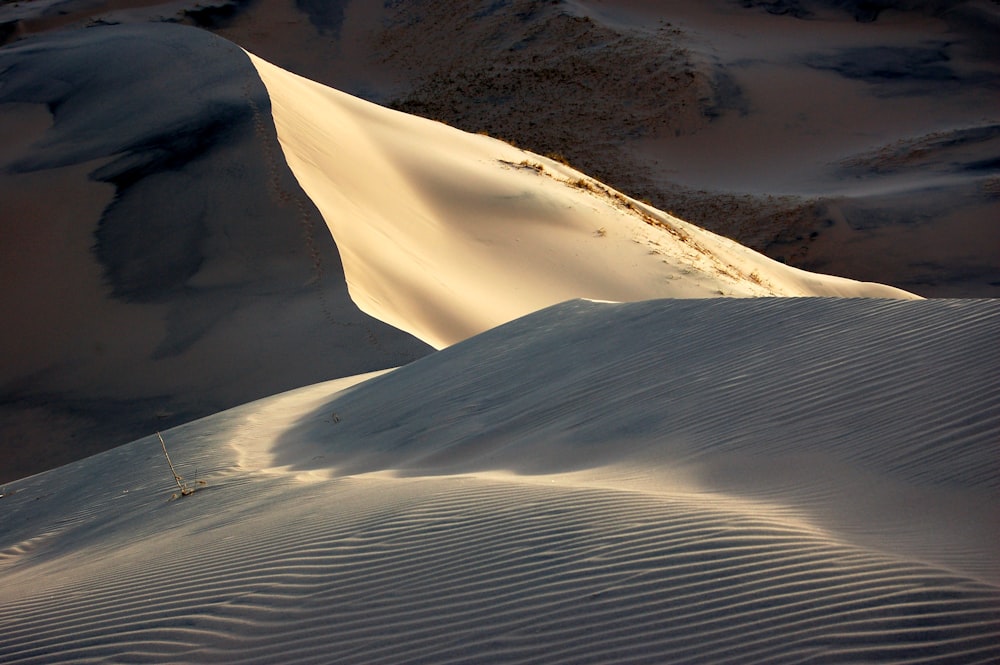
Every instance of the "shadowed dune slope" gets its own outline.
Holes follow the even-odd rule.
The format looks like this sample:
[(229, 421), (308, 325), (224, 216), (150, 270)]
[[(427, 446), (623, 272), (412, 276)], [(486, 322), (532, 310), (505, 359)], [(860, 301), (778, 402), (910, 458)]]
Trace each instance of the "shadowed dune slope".
[(990, 663), (1000, 658), (1000, 568), (995, 551), (1000, 473), (996, 335), (1000, 312), (995, 302), (803, 299), (715, 299), (609, 305), (575, 301), (542, 311), (350, 388), (346, 381), (311, 386), (246, 405), (163, 433), (181, 473), (208, 482), (191, 496), (170, 502), (172, 486), (158, 441), (151, 437), (6, 486), (0, 518), (0, 660), (11, 663), (147, 660), (178, 662), (547, 662), (797, 663), (801, 662)]
[(360, 312), (348, 295), (338, 252), (318, 212), (287, 169), (275, 137), (267, 93), (243, 52), (229, 42), (197, 29), (160, 24), (90, 28), (42, 35), (0, 48), (0, 238), (0, 314), (7, 323), (0, 330), (0, 481), (31, 474), (249, 400), (318, 381), (402, 364), (430, 350), (425, 344)]

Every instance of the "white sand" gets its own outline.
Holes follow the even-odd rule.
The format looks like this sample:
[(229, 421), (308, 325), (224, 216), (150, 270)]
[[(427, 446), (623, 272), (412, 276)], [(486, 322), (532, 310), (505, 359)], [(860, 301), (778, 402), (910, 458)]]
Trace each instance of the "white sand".
[(0, 659), (5, 663), (105, 662), (374, 663), (432, 662), (577, 663), (583, 662), (764, 663), (843, 661), (988, 663), (1000, 659), (1000, 562), (996, 557), (1000, 395), (994, 386), (1000, 311), (994, 302), (797, 299), (715, 299), (608, 305), (574, 302), (541, 312), (342, 392), (343, 383), (322, 384), (260, 401), (163, 433), (174, 463), (197, 492), (179, 500), (155, 436), (4, 487), (0, 505)]
[(440, 348), (545, 306), (576, 297), (615, 301), (668, 297), (836, 295), (840, 296), (915, 297), (898, 289), (798, 271), (606, 188), (571, 168), (488, 137), (469, 134), (432, 121), (389, 110), (294, 75), (251, 55), (270, 96), (279, 140), (291, 170), (321, 212), (340, 250), (352, 298), (366, 312)]

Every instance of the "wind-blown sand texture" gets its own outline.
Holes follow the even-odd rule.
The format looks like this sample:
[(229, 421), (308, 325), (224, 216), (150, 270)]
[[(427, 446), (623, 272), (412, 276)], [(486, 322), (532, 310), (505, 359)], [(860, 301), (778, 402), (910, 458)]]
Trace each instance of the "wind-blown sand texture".
[(190, 482), (207, 482), (188, 498), (169, 500), (174, 487), (155, 436), (4, 487), (0, 535), (0, 660), (6, 663), (97, 662), (648, 662), (939, 662), (990, 663), (1000, 658), (1000, 564), (995, 551), (1000, 473), (996, 335), (1000, 311), (994, 301), (902, 301), (815, 299), (712, 299), (610, 305), (576, 301), (536, 313), (344, 391), (344, 383), (323, 384), (275, 396), (163, 433), (173, 460)]

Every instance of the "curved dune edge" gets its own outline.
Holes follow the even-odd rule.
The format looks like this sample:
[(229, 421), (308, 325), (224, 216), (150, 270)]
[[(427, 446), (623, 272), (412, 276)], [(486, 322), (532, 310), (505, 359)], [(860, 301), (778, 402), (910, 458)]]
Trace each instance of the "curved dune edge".
[(292, 172), (323, 215), (340, 251), (352, 298), (363, 311), (440, 348), (549, 305), (578, 297), (610, 301), (727, 296), (844, 296), (916, 298), (913, 294), (891, 287), (796, 270), (627, 197), (562, 164), (484, 136), (469, 134), (441, 124), (381, 107), (287, 72), (248, 53), (269, 93), (278, 138)]
[(994, 550), (1000, 469), (996, 449), (1000, 392), (989, 387), (999, 361), (994, 336), (1000, 313), (995, 301), (901, 301), (842, 299), (709, 299), (609, 305), (577, 301), (549, 308), (383, 375), (320, 384), (277, 395), (163, 433), (174, 462), (189, 481), (208, 483), (179, 501), (155, 436), (6, 486), (0, 521), (0, 659), (5, 663), (116, 661), (267, 663), (550, 662), (794, 663), (799, 662), (996, 662), (1000, 655), (1000, 576)]

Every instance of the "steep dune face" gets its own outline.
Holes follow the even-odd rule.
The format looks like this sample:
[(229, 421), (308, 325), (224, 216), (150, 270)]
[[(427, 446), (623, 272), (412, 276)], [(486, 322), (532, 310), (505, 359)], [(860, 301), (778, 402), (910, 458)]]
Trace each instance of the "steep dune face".
[(243, 53), (235, 46), (204, 31), (159, 24), (70, 30), (20, 41), (0, 49), (0, 111), (5, 141), (0, 141), (2, 212), (0, 216), (0, 311), (9, 323), (0, 329), (0, 479), (7, 480), (73, 460), (141, 435), (305, 383), (402, 364), (430, 350), (425, 344), (360, 312), (349, 298), (337, 250), (320, 216), (287, 169), (271, 123), (267, 93)]
[(965, 141), (965, 154), (955, 161), (933, 140), (918, 151), (939, 161), (891, 174), (880, 168), (843, 170), (843, 161), (944, 135), (988, 131), (998, 126), (997, 4), (981, 0), (954, 2), (886, 2), (696, 0), (666, 3), (637, 0), (510, 1), (450, 0), (444, 2), (342, 3), (338, 22), (321, 29), (295, 12), (250, 7), (220, 32), (271, 62), (341, 90), (475, 132), (485, 131), (542, 154), (560, 153), (581, 170), (633, 196), (797, 267), (894, 285), (930, 297), (994, 297), (998, 292), (996, 147), (991, 141)]
[(299, 77), (251, 55), (270, 95), (278, 138), (292, 171), (321, 212), (339, 248), (353, 299), (367, 312), (440, 348), (543, 307), (572, 298), (626, 301), (665, 297), (841, 295), (915, 298), (900, 289), (798, 271), (632, 199), (567, 166), (484, 136), (469, 134), (432, 121), (390, 110)]
[(0, 517), (0, 660), (7, 663), (150, 660), (155, 662), (336, 663), (410, 662), (607, 663), (996, 662), (1000, 657), (1000, 567), (994, 547), (1000, 530), (993, 508), (1000, 499), (1000, 392), (996, 391), (998, 305), (991, 301), (905, 301), (812, 298), (675, 300), (622, 304), (564, 302), (352, 387), (336, 382), (298, 389), (163, 432), (173, 461), (199, 490), (179, 500), (156, 437), (148, 437), (66, 467), (6, 485)]

